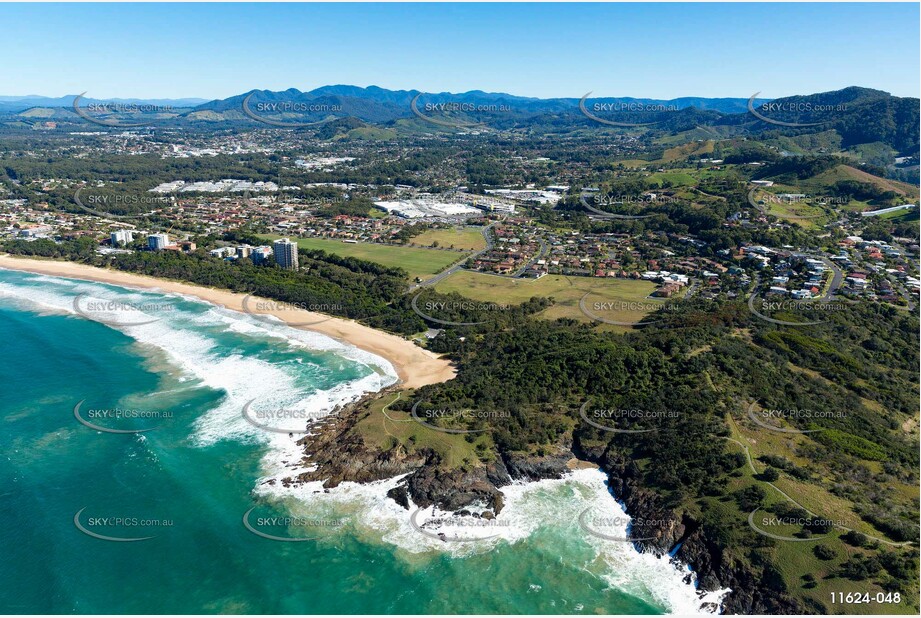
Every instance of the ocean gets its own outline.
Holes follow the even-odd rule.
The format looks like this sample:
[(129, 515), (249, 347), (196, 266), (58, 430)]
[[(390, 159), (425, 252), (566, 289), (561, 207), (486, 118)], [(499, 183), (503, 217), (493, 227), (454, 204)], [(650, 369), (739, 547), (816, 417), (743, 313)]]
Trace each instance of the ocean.
[(314, 333), (290, 328), (277, 321), (230, 311), (193, 298), (0, 269), (0, 514), (0, 609), (4, 613), (351, 613), (392, 614), (504, 613), (625, 614), (695, 613), (720, 598), (718, 592), (700, 596), (686, 567), (635, 550), (631, 544), (591, 533), (584, 521), (601, 521), (625, 534), (630, 521), (607, 489), (600, 470), (578, 470), (565, 479), (513, 485), (504, 489), (506, 505), (497, 520), (477, 527), (455, 522), (432, 528), (432, 511), (409, 512), (384, 496), (400, 479), (365, 485), (347, 483), (327, 491), (318, 483), (286, 487), (279, 481), (302, 469), (296, 431), (340, 405), (395, 383), (397, 374), (386, 360)]

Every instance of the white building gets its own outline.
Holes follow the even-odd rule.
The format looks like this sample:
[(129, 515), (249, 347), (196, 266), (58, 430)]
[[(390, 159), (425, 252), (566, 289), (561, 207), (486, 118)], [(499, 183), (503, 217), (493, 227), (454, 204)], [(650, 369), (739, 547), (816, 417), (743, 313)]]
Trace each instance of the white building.
[(253, 249), (251, 256), (252, 261), (256, 264), (261, 264), (265, 262), (272, 253), (271, 247), (266, 246), (263, 246)]
[(209, 251), (209, 255), (213, 257), (222, 258), (227, 257), (233, 254), (233, 249), (230, 247), (221, 247)]
[(169, 244), (169, 239), (167, 234), (152, 234), (148, 236), (148, 247), (152, 250), (157, 251), (165, 249)]
[(126, 245), (134, 241), (134, 230), (118, 230), (111, 233), (111, 245), (114, 247)]
[(287, 238), (277, 239), (273, 244), (273, 250), (275, 257), (276, 263), (283, 268), (295, 270), (298, 269), (298, 247), (296, 243), (291, 241)]

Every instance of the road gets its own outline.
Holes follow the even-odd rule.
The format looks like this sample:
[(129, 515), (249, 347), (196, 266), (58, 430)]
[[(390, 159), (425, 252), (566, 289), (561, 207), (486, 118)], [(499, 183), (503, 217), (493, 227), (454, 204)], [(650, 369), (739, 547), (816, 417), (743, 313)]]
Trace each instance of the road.
[(413, 291), (421, 287), (427, 287), (432, 286), (460, 270), (467, 261), (476, 258), (492, 249), (494, 244), (488, 231), (496, 224), (491, 222), (490, 224), (479, 229), (484, 238), (486, 246), (482, 250), (466, 256), (446, 269), (427, 280), (411, 285), (409, 290)]
[(827, 300), (833, 296), (835, 292), (839, 289), (843, 281), (843, 273), (837, 265), (826, 257), (824, 256), (820, 258), (826, 266), (832, 270), (833, 274), (832, 281), (826, 294), (822, 298), (822, 300)]

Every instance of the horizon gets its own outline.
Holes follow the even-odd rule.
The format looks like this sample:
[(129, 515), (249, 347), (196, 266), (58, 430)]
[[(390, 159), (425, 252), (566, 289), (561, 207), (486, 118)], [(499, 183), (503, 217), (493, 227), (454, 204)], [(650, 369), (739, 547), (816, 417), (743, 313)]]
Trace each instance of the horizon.
[[(383, 87), (376, 84), (361, 86), (354, 84), (340, 83), (336, 84), (324, 84), (303, 90), (295, 87), (283, 88), (271, 92), (284, 92), (293, 88), (305, 94), (320, 88), (331, 87), (353, 87), (365, 89), (378, 88), (393, 92), (402, 91), (408, 92), (415, 91), (432, 95), (462, 95), (478, 92), (489, 95), (507, 95), (520, 98), (528, 98), (540, 100), (569, 99), (579, 100), (580, 96), (544, 97), (531, 97), (510, 92), (487, 91), (476, 88), (464, 91), (445, 91), (439, 92), (414, 89), (404, 89), (396, 90)], [(254, 91), (264, 91), (267, 89), (250, 88), (221, 99), (212, 99), (194, 96), (158, 97), (117, 96), (98, 97), (88, 92), (82, 95), (87, 99), (93, 100), (128, 101), (138, 101), (159, 99), (166, 101), (195, 100), (200, 101), (199, 105), (224, 100)], [(686, 98), (713, 99), (747, 99), (752, 95), (744, 96), (722, 97), (693, 94), (679, 95), (664, 99), (639, 95), (626, 94), (614, 95), (592, 96), (591, 100), (606, 99), (625, 99), (673, 101)], [(42, 98), (55, 99), (81, 96), (81, 93), (73, 93), (48, 95), (31, 93), (23, 95), (7, 94), (0, 92), (0, 99), (15, 99)], [(783, 96), (807, 96), (833, 91), (800, 92)], [(874, 89), (866, 86), (853, 84), (835, 89), (837, 91), (849, 88)], [(785, 97), (770, 97), (758, 96), (757, 100), (774, 100)], [(920, 98), (917, 96), (908, 96), (902, 98)], [(888, 92), (892, 96), (900, 96)]]
[[(7, 96), (66, 96), (83, 92), (94, 99), (222, 99), (241, 94), (238, 83), (254, 84), (258, 90), (310, 90), (325, 85), (373, 84), (389, 90), (461, 93), (476, 90), (536, 98), (577, 98), (590, 91), (598, 98), (632, 97), (666, 100), (684, 97), (746, 98), (756, 91), (765, 99), (839, 90), (855, 84), (904, 97), (919, 97), (921, 68), (917, 55), (903, 52), (921, 46), (916, 26), (921, 15), (918, 4), (627, 4), (511, 4), (379, 4), (333, 5), (245, 4), (222, 5), (56, 4), (50, 13), (47, 5), (3, 4), (0, 15), (18, 26), (7, 34), (12, 49), (31, 49), (29, 62), (0, 67), (0, 90), (39, 93)], [(253, 35), (254, 24), (271, 36)]]

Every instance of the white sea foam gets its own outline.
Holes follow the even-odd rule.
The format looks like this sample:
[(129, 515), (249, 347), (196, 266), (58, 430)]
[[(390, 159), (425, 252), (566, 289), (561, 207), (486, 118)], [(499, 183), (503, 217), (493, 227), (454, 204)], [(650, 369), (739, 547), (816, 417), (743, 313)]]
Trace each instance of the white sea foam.
[[(411, 504), (407, 511), (386, 496), (388, 491), (399, 484), (402, 477), (368, 484), (344, 483), (326, 493), (321, 481), (286, 487), (279, 482), (301, 470), (293, 458), (260, 481), (258, 494), (285, 502), (295, 515), (313, 517), (335, 513), (351, 517), (355, 528), (411, 554), (430, 552), (448, 552), (456, 558), (489, 551), (501, 543), (510, 544), (524, 542), (540, 528), (554, 528), (568, 538), (576, 536), (588, 546), (584, 568), (617, 589), (654, 602), (674, 613), (683, 614), (712, 613), (728, 590), (700, 594), (696, 588), (694, 575), (683, 565), (666, 557), (640, 553), (629, 543), (606, 540), (587, 533), (578, 523), (580, 513), (589, 507), (626, 521), (621, 532), (626, 535), (627, 516), (608, 491), (605, 473), (592, 469), (574, 471), (562, 479), (512, 484), (501, 489), (506, 503), (495, 522), (488, 523), (472, 521), (460, 526), (427, 527), (426, 522), (449, 515), (424, 508), (416, 520), (431, 535), (419, 532), (410, 521), (416, 506)], [(438, 539), (438, 533), (444, 534), (446, 540)], [(465, 540), (472, 538), (485, 538), (481, 541)]]
[[(141, 344), (161, 351), (173, 365), (201, 385), (227, 393), (218, 406), (197, 419), (195, 441), (204, 446), (226, 439), (269, 442), (278, 447), (289, 442), (287, 435), (267, 432), (246, 421), (242, 413), (244, 405), (252, 401), (255, 410), (264, 409), (305, 411), (307, 418), (316, 419), (368, 392), (375, 392), (397, 380), (396, 372), (388, 361), (320, 334), (293, 329), (282, 324), (271, 324), (248, 315), (224, 309), (203, 301), (179, 295), (145, 292), (104, 284), (46, 276), (24, 275), (27, 285), (0, 283), (0, 297), (41, 312), (73, 314), (102, 322), (125, 333)], [(279, 349), (323, 355), (323, 363), (281, 363), (232, 350), (216, 338), (227, 332), (242, 335), (245, 340), (274, 342)], [(316, 387), (307, 374), (311, 370), (318, 379), (321, 372), (335, 371), (353, 366), (367, 375), (326, 389)], [(139, 308), (157, 305), (152, 312), (129, 310), (85, 310), (93, 301), (113, 300)], [(307, 421), (292, 419), (276, 426), (285, 430), (303, 430)], [(175, 305), (180, 301), (195, 303), (189, 310), (180, 310)], [(78, 295), (83, 295), (78, 304), (79, 310), (73, 304)]]
[[(308, 469), (301, 464), (302, 450), (288, 434), (264, 432), (243, 420), (242, 406), (255, 399), (260, 406), (330, 413), (334, 408), (397, 381), (394, 369), (386, 360), (313, 332), (301, 331), (178, 295), (167, 295), (208, 306), (205, 311), (157, 315), (159, 320), (142, 325), (143, 312), (104, 314), (106, 321), (141, 343), (161, 350), (190, 378), (226, 393), (219, 405), (198, 419), (194, 439), (203, 446), (226, 439), (267, 441), (269, 448), (262, 462), (267, 475), (257, 484), (256, 493), (285, 501), (296, 514), (336, 513), (350, 515), (356, 532), (393, 545), (410, 554), (447, 551), (458, 557), (492, 550), (499, 543), (523, 543), (540, 528), (549, 527), (581, 538), (590, 554), (584, 568), (620, 590), (653, 601), (675, 613), (694, 614), (718, 603), (728, 590), (698, 595), (691, 572), (665, 557), (638, 553), (630, 543), (605, 540), (587, 533), (577, 523), (581, 512), (588, 506), (615, 517), (627, 517), (607, 490), (604, 474), (597, 470), (576, 470), (563, 479), (513, 484), (502, 489), (506, 503), (495, 523), (485, 527), (463, 526), (431, 526), (432, 520), (446, 515), (426, 508), (416, 520), (430, 535), (419, 532), (409, 520), (415, 504), (407, 511), (385, 495), (402, 481), (402, 476), (370, 484), (344, 483), (327, 493), (319, 482), (283, 487), (279, 480)], [(214, 328), (250, 337), (276, 339), (288, 347), (330, 353), (373, 370), (365, 377), (327, 389), (307, 388), (301, 372), (319, 369), (315, 363), (299, 363), (296, 368), (237, 353), (218, 354), (219, 343), (207, 333)], [(87, 294), (86, 299), (115, 299), (140, 305), (166, 295), (48, 276), (34, 276), (29, 279), (45, 284), (40, 287), (0, 283), (0, 297), (42, 312), (74, 314), (73, 299), (78, 294)], [(483, 541), (461, 542), (440, 540), (439, 532), (450, 538), (493, 537)]]

